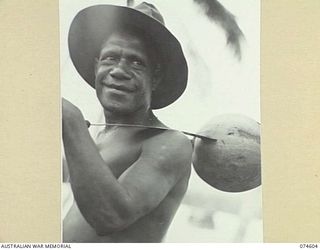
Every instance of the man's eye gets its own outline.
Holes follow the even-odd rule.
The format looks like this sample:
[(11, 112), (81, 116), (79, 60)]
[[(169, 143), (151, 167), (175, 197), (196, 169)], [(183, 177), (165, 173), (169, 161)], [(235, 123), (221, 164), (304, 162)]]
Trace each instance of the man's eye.
[(104, 56), (106, 57), (102, 57), (101, 60), (103, 62), (107, 62), (111, 63), (116, 61), (116, 57), (112, 56)]
[(104, 59), (110, 61), (115, 61), (116, 59), (116, 58), (112, 56), (109, 56)]
[(135, 66), (144, 66), (144, 63), (142, 61), (138, 60), (135, 60), (131, 63)]

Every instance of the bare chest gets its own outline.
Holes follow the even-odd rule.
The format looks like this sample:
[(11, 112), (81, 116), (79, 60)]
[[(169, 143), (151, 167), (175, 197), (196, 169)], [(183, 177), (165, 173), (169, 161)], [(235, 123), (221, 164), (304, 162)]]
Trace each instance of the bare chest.
[(119, 178), (123, 172), (127, 170), (139, 157), (141, 153), (142, 142), (140, 138), (135, 133), (121, 132), (122, 131), (108, 134), (100, 134), (96, 142), (100, 154), (102, 158), (110, 169), (116, 178)]

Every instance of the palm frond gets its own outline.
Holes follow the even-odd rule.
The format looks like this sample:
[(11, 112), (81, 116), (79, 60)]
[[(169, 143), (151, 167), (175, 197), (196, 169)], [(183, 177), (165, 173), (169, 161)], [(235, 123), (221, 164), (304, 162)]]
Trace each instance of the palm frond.
[(221, 3), (216, 0), (192, 0), (196, 3), (203, 9), (205, 14), (211, 22), (213, 21), (222, 27), (226, 34), (227, 44), (233, 49), (235, 54), (240, 61), (241, 57), (241, 41), (244, 37), (244, 35), (237, 23), (235, 16), (224, 7)]

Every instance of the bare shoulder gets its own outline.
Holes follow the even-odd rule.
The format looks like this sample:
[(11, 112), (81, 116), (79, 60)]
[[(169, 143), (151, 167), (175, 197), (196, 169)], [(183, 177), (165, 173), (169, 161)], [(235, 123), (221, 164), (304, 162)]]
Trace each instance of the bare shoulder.
[(167, 168), (179, 170), (185, 169), (189, 169), (191, 166), (192, 150), (193, 152), (191, 141), (183, 133), (175, 131), (164, 131), (162, 132), (150, 137), (143, 142), (142, 149), (142, 157), (149, 158), (159, 163), (158, 166), (162, 168)]

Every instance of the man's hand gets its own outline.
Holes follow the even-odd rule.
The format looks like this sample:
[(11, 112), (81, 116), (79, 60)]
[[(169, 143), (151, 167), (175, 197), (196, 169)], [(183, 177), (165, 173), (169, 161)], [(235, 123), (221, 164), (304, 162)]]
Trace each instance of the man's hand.
[(64, 98), (62, 98), (62, 120), (65, 121), (67, 119), (81, 119), (79, 118), (83, 117), (81, 112), (80, 109), (70, 102)]

